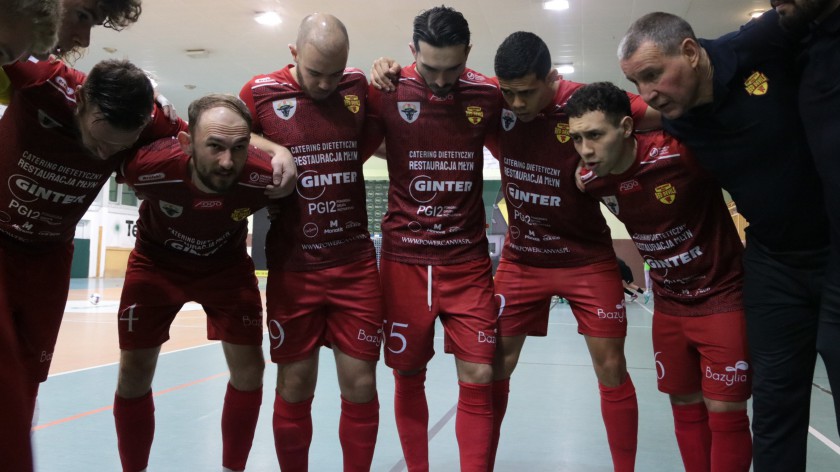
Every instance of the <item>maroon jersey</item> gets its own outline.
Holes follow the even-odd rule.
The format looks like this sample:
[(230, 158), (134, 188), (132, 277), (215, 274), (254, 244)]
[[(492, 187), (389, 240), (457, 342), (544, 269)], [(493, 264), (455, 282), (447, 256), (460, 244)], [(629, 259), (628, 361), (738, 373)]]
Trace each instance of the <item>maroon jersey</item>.
[[(75, 87), (83, 83), (86, 76), (59, 61), (39, 61), (32, 59), (3, 67), (13, 87), (10, 103), (0, 123), (0, 174), (7, 180), (0, 188), (0, 233), (29, 246), (65, 242), (73, 240), (76, 226), (120, 162), (129, 154), (125, 150), (104, 161), (91, 154), (83, 147), (74, 116), (76, 105)], [(152, 122), (141, 135), (141, 141), (147, 142), (158, 137), (174, 135), (186, 127), (183, 123), (173, 124), (156, 108)]]
[(582, 177), (587, 193), (600, 198), (606, 205), (626, 226), (638, 250), (650, 267), (658, 311), (674, 315), (702, 315), (742, 310), (741, 296), (742, 274), (741, 255), (743, 248), (717, 182), (697, 165), (693, 157), (682, 144), (662, 131), (636, 134), (637, 147), (636, 160), (625, 173), (598, 178), (593, 172), (584, 171)]
[(487, 133), (495, 130), (501, 107), (501, 95), (497, 85), (484, 76), (469, 69), (465, 70), (452, 92), (446, 97), (435, 97), (415, 69), (415, 64), (403, 69), (395, 93), (382, 93), (371, 87), (368, 112), (373, 135), (386, 140), (387, 163), (390, 179), (388, 209), (382, 221), (383, 239), (382, 256), (401, 263), (431, 265), (456, 264), (488, 256), (483, 199), (483, 146)]
[[(582, 266), (597, 262), (615, 259), (609, 229), (599, 207), (597, 200), (580, 192), (574, 182), (575, 172), (580, 159), (569, 136), (568, 118), (562, 109), (568, 99), (583, 84), (560, 80), (557, 91), (551, 104), (530, 122), (520, 122), (510, 108), (503, 109), (498, 141), (502, 186), (506, 201), (509, 225), (502, 256), (508, 260), (532, 266), (553, 268)], [(648, 106), (637, 96), (630, 96), (634, 118), (641, 120)]]
[(255, 77), (242, 88), (240, 96), (248, 106), (254, 118), (253, 131), (290, 149), (298, 170), (297, 192), (279, 202), (281, 224), (271, 224), (266, 243), (267, 258), (269, 269), (304, 271), (336, 266), (375, 256), (367, 227), (367, 215), (362, 160), (357, 149), (364, 124), (367, 83), (364, 73), (357, 69), (346, 69), (336, 92), (320, 102), (313, 100), (303, 91), (290, 72), (290, 65), (279, 71)]
[(191, 262), (218, 265), (246, 255), (247, 217), (268, 204), (265, 187), (272, 182), (272, 171), (269, 155), (251, 146), (247, 161), (238, 182), (225, 193), (204, 193), (193, 184), (189, 164), (190, 157), (182, 151), (176, 139), (164, 138), (141, 148), (134, 157), (123, 165), (122, 178), (143, 197), (137, 226), (136, 249), (150, 259), (170, 261), (175, 253), (185, 255)]

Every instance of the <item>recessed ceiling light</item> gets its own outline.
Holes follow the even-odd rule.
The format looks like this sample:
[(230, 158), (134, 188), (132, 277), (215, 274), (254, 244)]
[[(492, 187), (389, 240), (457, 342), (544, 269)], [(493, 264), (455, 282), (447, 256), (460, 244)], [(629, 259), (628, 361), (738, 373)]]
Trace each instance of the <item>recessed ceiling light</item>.
[(110, 54), (112, 54), (118, 51), (118, 49), (117, 48), (109, 47), (103, 47), (102, 49), (106, 52)]
[(266, 12), (257, 12), (255, 16), (255, 21), (262, 25), (271, 26), (275, 26), (282, 23), (282, 19), (279, 14), (273, 11), (268, 11)]
[(543, 9), (550, 10), (557, 10), (557, 11), (569, 9), (570, 5), (568, 0), (549, 0), (543, 2)]
[(575, 72), (575, 69), (572, 63), (557, 63), (559, 64), (554, 64), (556, 70), (561, 74), (571, 74)]
[(196, 88), (196, 85), (192, 84), (186, 84), (185, 83), (184, 88), (188, 90), (192, 90)]
[(755, 19), (760, 17), (766, 10), (752, 10), (748, 15), (750, 18)]

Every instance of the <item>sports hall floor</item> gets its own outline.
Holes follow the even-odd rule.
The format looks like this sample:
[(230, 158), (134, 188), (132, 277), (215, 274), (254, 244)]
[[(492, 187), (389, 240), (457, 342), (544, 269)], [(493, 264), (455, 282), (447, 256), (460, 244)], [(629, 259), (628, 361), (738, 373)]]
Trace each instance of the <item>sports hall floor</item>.
[[(34, 440), (37, 470), (44, 472), (111, 472), (120, 470), (111, 408), (117, 376), (118, 347), (115, 322), (122, 279), (74, 279), (49, 381), (41, 386)], [(551, 313), (549, 337), (528, 339), (511, 384), (511, 395), (495, 470), (523, 472), (561, 471), (572, 472), (611, 472), (611, 466), (599, 404), (596, 381), (585, 346), (566, 304), (557, 304)], [(219, 344), (206, 341), (205, 316), (199, 305), (187, 305), (177, 318), (158, 364), (154, 385), (157, 428), (148, 471), (221, 471), (220, 415), (228, 374)], [(674, 472), (682, 470), (667, 397), (656, 390), (651, 343), (651, 305), (629, 304), (628, 364), (638, 392), (640, 423), (637, 472)], [(432, 471), (458, 471), (458, 460), (454, 428), (457, 388), (453, 358), (442, 353), (442, 338), (435, 343), (438, 353), (429, 365), (427, 387), (430, 416), (430, 462)], [(313, 405), (314, 436), (310, 453), (310, 471), (341, 471), (341, 455), (337, 435), (339, 396), (332, 357), (327, 351), (321, 353), (320, 379)], [(840, 472), (840, 445), (824, 368), (820, 362), (814, 382), (807, 468), (811, 472)], [(384, 472), (405, 471), (393, 416), (393, 381), (391, 371), (380, 364), (378, 378), (382, 420), (372, 470)], [(249, 471), (277, 471), (271, 428), (275, 367), (270, 363), (266, 370), (266, 388), (256, 436), (248, 464)], [(102, 299), (96, 307), (87, 302), (90, 292), (101, 293)]]

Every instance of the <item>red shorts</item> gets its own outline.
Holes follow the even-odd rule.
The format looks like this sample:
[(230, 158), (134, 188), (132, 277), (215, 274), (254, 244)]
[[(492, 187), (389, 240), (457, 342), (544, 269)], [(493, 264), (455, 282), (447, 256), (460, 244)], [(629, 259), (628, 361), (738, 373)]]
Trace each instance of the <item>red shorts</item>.
[(134, 250), (130, 255), (123, 289), (120, 302), (118, 327), (120, 348), (126, 350), (149, 348), (159, 346), (169, 339), (169, 328), (177, 314), (187, 302), (193, 301), (201, 304), (207, 315), (208, 339), (219, 340), (234, 344), (247, 345), (260, 345), (262, 341), (262, 303), (251, 257), (243, 257), (240, 261), (223, 265), (210, 269), (204, 264), (201, 268), (182, 264), (176, 268), (153, 260)]
[[(45, 381), (47, 378), (61, 322), (65, 309), (69, 288), (73, 249), (73, 243), (62, 244), (49, 251), (31, 254), (12, 243), (3, 242), (0, 246), (0, 266), (4, 272), (2, 289), (8, 305), (0, 315), (8, 319), (1, 324), (13, 326), (20, 351), (20, 359), (27, 379), (34, 384)], [(0, 360), (0, 366), (8, 361)]]
[(306, 359), (321, 346), (335, 346), (343, 352), (354, 358), (373, 361), (378, 360), (380, 355), (383, 314), (381, 290), (375, 258), (367, 258), (336, 267), (302, 272), (270, 270), (266, 289), (268, 334), (271, 338), (271, 358), (275, 363), (284, 364)]
[(705, 397), (715, 400), (731, 402), (745, 401), (750, 397), (752, 376), (749, 364), (744, 312), (737, 311), (701, 316), (674, 316), (655, 311), (653, 318), (653, 339), (654, 357), (659, 390), (669, 394), (684, 395), (702, 391)]
[(387, 366), (400, 370), (415, 370), (423, 368), (434, 355), (434, 338), (435, 318), (440, 317), (444, 330), (444, 352), (453, 353), (459, 360), (483, 364), (492, 364), (496, 344), (496, 323), (490, 257), (460, 264), (431, 266), (404, 264), (384, 259), (381, 262), (381, 274), (387, 317), (385, 324), (386, 347), (385, 358)]
[(501, 336), (516, 336), (526, 334), (530, 336), (546, 336), (547, 332), (551, 297), (555, 295), (566, 298), (578, 323), (578, 333), (594, 337), (615, 338), (625, 337), (627, 332), (626, 311), (623, 288), (616, 261), (599, 262), (584, 266), (567, 268), (539, 268), (501, 259), (495, 277), (496, 301), (499, 307), (498, 316), (499, 332)]

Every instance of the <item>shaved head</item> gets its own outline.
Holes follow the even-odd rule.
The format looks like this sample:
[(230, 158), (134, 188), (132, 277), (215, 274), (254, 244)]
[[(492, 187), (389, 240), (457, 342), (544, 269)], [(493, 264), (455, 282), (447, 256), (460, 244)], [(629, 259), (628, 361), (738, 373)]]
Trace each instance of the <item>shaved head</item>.
[(323, 54), (328, 55), (341, 54), (348, 55), (349, 47), (349, 38), (344, 24), (337, 18), (331, 14), (313, 13), (302, 20), (296, 42), (296, 46), (299, 51), (303, 50), (305, 45), (309, 45), (313, 47)]

